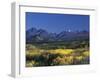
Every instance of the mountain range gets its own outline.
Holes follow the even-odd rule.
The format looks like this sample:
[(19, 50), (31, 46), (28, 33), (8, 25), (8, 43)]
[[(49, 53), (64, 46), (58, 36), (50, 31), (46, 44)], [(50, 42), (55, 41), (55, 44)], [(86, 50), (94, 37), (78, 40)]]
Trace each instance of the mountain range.
[(89, 39), (89, 32), (84, 30), (82, 31), (63, 31), (59, 33), (51, 33), (43, 29), (42, 29), (30, 28), (32, 29), (28, 29), (26, 32), (26, 42), (44, 42), (57, 41), (62, 41), (75, 40), (84, 40)]

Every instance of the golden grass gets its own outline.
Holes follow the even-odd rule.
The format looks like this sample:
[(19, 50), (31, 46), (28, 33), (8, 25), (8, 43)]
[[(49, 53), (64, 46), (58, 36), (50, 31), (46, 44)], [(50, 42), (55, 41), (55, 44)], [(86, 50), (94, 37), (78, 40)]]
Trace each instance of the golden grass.
[[(38, 49), (34, 49), (32, 50), (26, 50), (26, 55), (31, 56), (38, 55), (48, 52), (46, 53), (55, 54), (66, 54), (64, 55), (72, 54), (73, 53), (74, 55), (76, 50), (72, 49), (54, 49), (48, 50)], [(82, 53), (80, 53), (80, 55), (89, 56), (90, 55), (88, 50), (87, 50)], [(79, 59), (83, 57), (81, 56), (77, 56), (78, 59), (79, 57)]]
[(89, 54), (90, 56), (89, 51), (86, 51), (84, 52), (83, 53), (84, 56), (89, 56)]
[[(76, 61), (81, 62), (86, 58), (89, 57), (90, 53), (88, 52), (90, 51), (83, 48), (77, 49), (52, 49), (48, 50), (35, 48), (34, 49), (30, 49), (26, 50), (26, 56), (31, 59), (28, 61), (27, 59), (26, 63), (26, 67), (30, 67), (34, 66), (41, 65), (40, 63), (34, 60), (33, 61), (33, 57), (40, 56), (43, 54), (49, 58), (48, 55), (49, 54), (53, 54), (53, 55), (57, 54), (61, 54), (59, 55), (54, 59), (51, 61), (53, 61), (51, 65), (53, 65), (57, 64), (62, 65), (67, 64), (65, 65), (69, 64), (67, 65), (73, 64), (75, 61), (78, 62)], [(48, 54), (44, 54), (46, 53), (48, 53)]]
[(36, 49), (32, 50), (26, 50), (26, 56), (32, 56), (39, 55), (45, 53), (47, 53), (45, 52), (52, 54), (50, 53), (55, 54), (63, 54), (67, 55), (73, 53), (75, 51), (72, 49), (60, 49), (48, 50)]
[(80, 61), (81, 60), (85, 57), (81, 56), (76, 56), (75, 58)]
[(53, 50), (49, 50), (46, 52), (57, 54), (57, 53), (60, 54), (67, 54), (65, 55), (70, 54), (75, 51), (72, 49), (55, 49)]

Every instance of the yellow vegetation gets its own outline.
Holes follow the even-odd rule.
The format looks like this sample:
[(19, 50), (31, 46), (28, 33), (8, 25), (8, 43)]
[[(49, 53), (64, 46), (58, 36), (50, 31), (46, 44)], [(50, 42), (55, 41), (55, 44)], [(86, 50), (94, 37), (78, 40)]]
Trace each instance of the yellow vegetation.
[(70, 54), (75, 50), (71, 49), (57, 49), (53, 50), (48, 50), (49, 53), (52, 53), (57, 54), (55, 53), (64, 54)]
[(32, 67), (34, 63), (34, 61), (29, 61), (31, 62), (27, 61), (26, 63), (26, 67)]
[(83, 59), (83, 56), (76, 56), (75, 58), (80, 61), (81, 60)]
[(36, 49), (33, 50), (30, 50), (26, 51), (26, 55), (31, 56), (38, 55), (42, 53), (49, 52), (47, 53), (58, 54), (67, 54), (65, 55), (70, 54), (75, 51), (72, 49), (60, 49), (48, 50)]
[(90, 56), (89, 51), (86, 51), (84, 52), (83, 53), (84, 56), (89, 56), (89, 54)]

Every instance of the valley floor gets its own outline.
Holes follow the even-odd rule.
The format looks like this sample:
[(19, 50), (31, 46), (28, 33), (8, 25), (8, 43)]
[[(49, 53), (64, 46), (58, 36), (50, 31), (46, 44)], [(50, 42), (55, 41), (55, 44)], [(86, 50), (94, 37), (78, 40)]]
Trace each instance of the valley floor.
[[(73, 44), (71, 49), (71, 47), (66, 48), (66, 47), (65, 45), (61, 45), (54, 48), (51, 44), (50, 46), (45, 46), (47, 45), (49, 44), (43, 44), (39, 45), (33, 44), (26, 44), (26, 67), (34, 67), (39, 66), (37, 67), (42, 66), (50, 66), (65, 65), (76, 65), (85, 64), (89, 64), (90, 62), (89, 57), (90, 53), (89, 52), (89, 48), (88, 48), (86, 43), (80, 43), (85, 45), (82, 45), (84, 46), (80, 45), (81, 46), (83, 47), (77, 48), (73, 48), (74, 45)], [(51, 47), (52, 46), (52, 49)]]

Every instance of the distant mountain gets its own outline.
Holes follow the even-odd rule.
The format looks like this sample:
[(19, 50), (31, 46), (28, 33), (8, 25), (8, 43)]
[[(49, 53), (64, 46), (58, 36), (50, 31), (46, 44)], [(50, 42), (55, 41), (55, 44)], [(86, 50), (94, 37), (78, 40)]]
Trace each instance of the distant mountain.
[(50, 33), (49, 36), (49, 41), (56, 41), (56, 38), (57, 34), (55, 33)]
[(69, 40), (82, 39), (87, 39), (89, 36), (89, 32), (85, 31), (87, 32), (80, 31), (82, 32), (71, 32), (63, 31), (57, 35), (57, 39), (58, 41), (62, 41), (63, 40), (64, 41)]
[(35, 35), (37, 31), (37, 29), (36, 28), (32, 28), (26, 31), (26, 41), (30, 42), (31, 40), (32, 42), (32, 37), (35, 36)]
[(35, 35), (37, 31), (37, 29), (36, 28), (32, 28), (26, 31), (26, 38), (28, 38)]
[(56, 33), (50, 33), (45, 30), (41, 29), (32, 28), (26, 31), (26, 42), (42, 42), (55, 41), (61, 41), (74, 40), (79, 40), (84, 39), (82, 40), (86, 39), (89, 39), (89, 32), (87, 31), (75, 31), (73, 32), (63, 31), (58, 34)]
[(62, 41), (63, 40), (67, 40), (65, 39), (69, 40), (67, 39), (74, 37), (72, 34), (74, 33), (72, 32), (62, 31), (62, 32), (58, 34), (56, 38), (58, 39), (56, 40)]
[(38, 29), (33, 28), (26, 31), (26, 41), (31, 42), (35, 41), (36, 42), (43, 41), (47, 41), (48, 40), (50, 35), (49, 34), (48, 32), (42, 29), (36, 30)]

